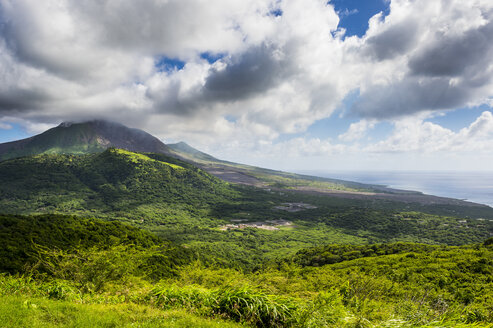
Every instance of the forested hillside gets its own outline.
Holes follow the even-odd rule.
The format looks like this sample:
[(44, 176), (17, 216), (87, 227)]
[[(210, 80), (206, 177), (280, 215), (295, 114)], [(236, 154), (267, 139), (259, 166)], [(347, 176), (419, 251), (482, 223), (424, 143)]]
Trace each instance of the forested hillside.
[(4, 246), (0, 251), (0, 313), (7, 326), (66, 326), (98, 326), (215, 327), (244, 325), (262, 327), (379, 327), (491, 325), (493, 260), (492, 244), (493, 218), (479, 215), (483, 208), (359, 199), (344, 199), (286, 189), (278, 190), (227, 183), (190, 164), (164, 154), (140, 153), (111, 148), (103, 152), (78, 156), (49, 154), (0, 161), (0, 243)]

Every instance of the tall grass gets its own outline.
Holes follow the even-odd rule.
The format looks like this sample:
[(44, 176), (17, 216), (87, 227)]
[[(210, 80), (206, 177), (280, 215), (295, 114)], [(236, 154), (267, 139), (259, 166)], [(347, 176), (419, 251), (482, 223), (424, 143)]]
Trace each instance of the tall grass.
[(292, 299), (273, 295), (268, 295), (252, 287), (225, 287), (217, 289), (209, 290), (194, 286), (181, 287), (173, 286), (156, 286), (151, 292), (151, 297), (155, 303), (165, 308), (174, 307), (183, 307), (196, 310), (201, 313), (245, 323), (259, 327), (290, 327), (294, 325), (296, 321), (296, 315), (298, 308), (296, 304)]

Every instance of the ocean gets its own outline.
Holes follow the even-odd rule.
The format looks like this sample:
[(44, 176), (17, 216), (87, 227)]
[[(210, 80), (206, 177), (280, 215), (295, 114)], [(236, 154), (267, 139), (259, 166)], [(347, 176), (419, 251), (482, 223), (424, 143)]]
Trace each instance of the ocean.
[(421, 171), (391, 171), (387, 172), (379, 171), (303, 171), (298, 173), (358, 182), (363, 183), (384, 185), (392, 188), (419, 191), (427, 194), (466, 200), (474, 202), (488, 205), (493, 207), (493, 172), (443, 172)]

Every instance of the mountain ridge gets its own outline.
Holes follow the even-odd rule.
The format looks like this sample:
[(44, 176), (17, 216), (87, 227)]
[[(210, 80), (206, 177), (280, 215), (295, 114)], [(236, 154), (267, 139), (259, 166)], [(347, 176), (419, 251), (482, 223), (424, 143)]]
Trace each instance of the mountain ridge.
[(41, 154), (83, 154), (99, 152), (111, 147), (125, 149), (130, 151), (159, 153), (166, 154), (170, 153), (169, 148), (157, 138), (146, 132), (138, 129), (130, 128), (118, 123), (101, 120), (94, 120), (79, 123), (69, 122), (62, 122), (61, 124), (42, 133), (28, 138), (0, 144), (0, 160), (4, 160), (18, 157)]

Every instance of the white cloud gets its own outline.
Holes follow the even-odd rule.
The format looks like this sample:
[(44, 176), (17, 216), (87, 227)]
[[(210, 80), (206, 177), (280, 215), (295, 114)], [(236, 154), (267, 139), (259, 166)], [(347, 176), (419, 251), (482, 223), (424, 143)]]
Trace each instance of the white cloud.
[[(493, 2), (486, 0), (412, 0), (392, 0), (389, 16), (377, 15), (371, 18), (366, 36), (342, 38), (344, 31), (338, 28), (339, 18), (332, 5), (324, 0), (210, 0), (77, 1), (73, 0), (0, 0), (0, 120), (13, 117), (33, 131), (67, 120), (106, 118), (144, 129), (166, 140), (186, 140), (206, 150), (242, 148), (252, 154), (259, 149), (282, 155), (287, 151), (298, 156), (327, 156), (358, 148), (349, 144), (361, 140), (381, 120), (396, 119), (394, 134), (388, 139), (369, 146), (364, 152), (426, 152), (472, 148), (488, 151), (490, 119), (486, 113), (475, 125), (457, 133), (423, 120), (417, 113), (491, 103), (493, 86)], [(338, 137), (346, 146), (329, 139), (297, 139), (279, 144), (274, 140), (284, 134), (302, 133), (316, 121), (330, 116), (348, 94), (360, 89), (361, 97), (350, 110), (360, 120)], [(164, 71), (154, 64), (166, 57), (184, 62), (184, 68)], [(221, 58), (213, 64), (200, 57), (204, 53)], [(283, 15), (272, 15), (273, 10)]]
[(358, 140), (364, 137), (368, 131), (368, 130), (373, 129), (375, 125), (375, 121), (362, 120), (361, 121), (354, 123), (350, 124), (349, 129), (344, 133), (338, 136), (338, 139), (344, 141), (348, 142)]
[(0, 129), (3, 130), (8, 130), (12, 129), (12, 125), (11, 125), (7, 123), (0, 122)]
[[(145, 128), (157, 126), (148, 122), (150, 116), (164, 124), (170, 121), (195, 121), (192, 117), (201, 117), (208, 121), (218, 120), (225, 115), (240, 117), (241, 126), (266, 126), (261, 129), (270, 139), (281, 133), (303, 130), (317, 119), (329, 116), (350, 86), (342, 80), (332, 80), (333, 76), (341, 76), (342, 44), (330, 34), (337, 28), (339, 19), (332, 6), (321, 0), (265, 1), (217, 0), (206, 2), (197, 0), (181, 1), (144, 0), (138, 3), (129, 1), (83, 2), (67, 0), (59, 1), (1, 0), (1, 47), (0, 71), (5, 72), (0, 90), (0, 112), (42, 122), (104, 117)], [(162, 56), (183, 60), (187, 64), (180, 70), (161, 72), (154, 65)], [(207, 124), (208, 129), (191, 125), (179, 132), (191, 131), (211, 134), (214, 124)], [(205, 53), (225, 55), (212, 65), (198, 56)], [(277, 8), (283, 13), (281, 17), (269, 13)], [(162, 134), (162, 129), (150, 131)]]
[(403, 119), (394, 123), (394, 130), (391, 136), (384, 140), (366, 147), (364, 151), (373, 152), (400, 152), (435, 153), (438, 157), (440, 153), (449, 152), (457, 153), (476, 152), (483, 152), (490, 153), (493, 146), (493, 115), (490, 111), (485, 111), (472, 123), (458, 132), (454, 132), (439, 125), (419, 119)]
[(220, 148), (213, 148), (207, 149), (221, 158), (239, 159), (243, 162), (258, 165), (269, 162), (271, 167), (283, 168), (287, 170), (294, 170), (298, 168), (318, 170), (337, 169), (354, 169), (358, 170), (381, 169), (476, 169), (489, 170), (491, 161), (493, 157), (491, 151), (493, 147), (493, 113), (485, 111), (469, 125), (456, 132), (446, 128), (438, 124), (427, 121), (428, 114), (415, 118), (405, 118), (394, 121), (390, 135), (381, 140), (370, 143), (359, 143), (356, 137), (361, 134), (364, 126), (378, 128), (376, 124), (363, 121), (352, 124), (348, 131), (336, 140), (302, 137), (298, 137), (280, 142), (276, 141), (238, 144), (237, 142), (227, 143)]
[(362, 116), (382, 119), (413, 115), (418, 112), (432, 110), (454, 109), (487, 102), (493, 86), (493, 44), (489, 41), (493, 36), (493, 3), (484, 1), (461, 1), (393, 0), (390, 15), (384, 18), (375, 15), (370, 22), (370, 27), (364, 38), (353, 44), (352, 51), (367, 55), (362, 69), (367, 71), (360, 85), (361, 97), (352, 108), (354, 112)]

